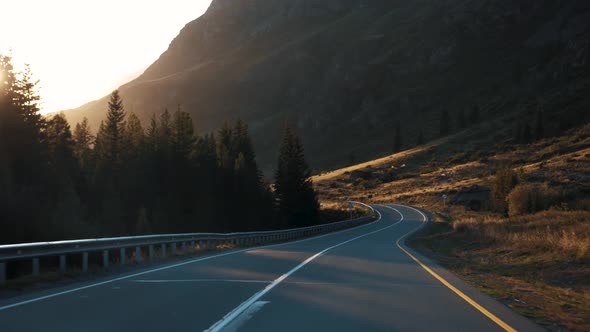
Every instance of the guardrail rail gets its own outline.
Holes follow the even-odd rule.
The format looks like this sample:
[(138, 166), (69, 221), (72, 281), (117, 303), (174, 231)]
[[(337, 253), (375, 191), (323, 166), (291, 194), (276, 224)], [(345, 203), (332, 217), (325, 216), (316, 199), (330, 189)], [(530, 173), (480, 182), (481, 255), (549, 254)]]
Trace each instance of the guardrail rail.
[(90, 239), (4, 245), (0, 245), (0, 285), (6, 284), (8, 277), (8, 263), (21, 261), (30, 261), (30, 275), (36, 277), (40, 275), (41, 268), (40, 259), (50, 257), (59, 257), (59, 272), (64, 274), (67, 270), (67, 259), (77, 259), (82, 272), (89, 272), (89, 254), (94, 253), (102, 253), (102, 267), (106, 269), (114, 258), (110, 254), (118, 251), (118, 263), (123, 266), (130, 260), (137, 262), (148, 260), (163, 259), (171, 256), (191, 254), (208, 250), (216, 249), (220, 246), (241, 247), (259, 246), (273, 243), (284, 242), (349, 228), (363, 224), (373, 220), (376, 216), (374, 209), (368, 205), (357, 202), (350, 202), (356, 206), (368, 210), (368, 216), (331, 223), (299, 228), (271, 231), (228, 233), (190, 233)]

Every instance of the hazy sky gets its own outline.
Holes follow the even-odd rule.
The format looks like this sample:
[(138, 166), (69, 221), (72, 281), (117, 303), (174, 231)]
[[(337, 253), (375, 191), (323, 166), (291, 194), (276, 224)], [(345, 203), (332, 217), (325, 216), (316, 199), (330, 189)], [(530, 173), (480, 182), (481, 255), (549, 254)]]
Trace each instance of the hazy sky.
[(184, 25), (203, 14), (212, 0), (102, 0), (98, 1), (84, 0), (2, 0), (2, 14), (0, 20), (0, 53), (6, 53), (12, 48), (14, 66), (18, 67), (24, 63), (29, 63), (36, 78), (40, 80), (43, 112), (61, 110), (76, 107), (107, 94), (120, 85), (138, 75), (162, 53)]

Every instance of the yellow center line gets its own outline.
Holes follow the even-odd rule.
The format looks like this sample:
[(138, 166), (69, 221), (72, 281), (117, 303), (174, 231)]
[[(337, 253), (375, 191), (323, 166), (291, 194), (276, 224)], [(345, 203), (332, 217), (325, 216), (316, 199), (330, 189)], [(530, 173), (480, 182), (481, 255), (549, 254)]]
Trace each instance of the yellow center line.
[[(464, 293), (455, 287), (450, 283), (423, 263), (417, 258), (413, 255), (400, 244), (400, 241), (410, 234), (416, 231), (424, 225), (426, 221), (426, 216), (418, 210), (408, 207), (418, 212), (422, 215), (424, 219), (422, 223), (421, 227), (407, 233), (401, 237), (396, 241), (396, 245), (407, 255), (413, 260), (417, 263), (425, 270), (433, 276), (444, 285), (491, 320), (499, 326), (506, 331), (511, 332), (517, 332), (517, 330), (509, 325), (472, 299)], [(402, 213), (396, 210), (400, 214)]]

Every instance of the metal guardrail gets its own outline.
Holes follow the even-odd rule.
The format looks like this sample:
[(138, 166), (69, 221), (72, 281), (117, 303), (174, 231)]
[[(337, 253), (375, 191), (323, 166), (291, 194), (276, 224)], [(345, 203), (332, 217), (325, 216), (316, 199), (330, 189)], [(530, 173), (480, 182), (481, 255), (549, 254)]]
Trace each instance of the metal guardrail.
[[(118, 264), (125, 265), (129, 257), (139, 263), (145, 259), (154, 260), (168, 257), (168, 250), (173, 256), (193, 253), (199, 251), (212, 250), (224, 245), (245, 247), (262, 245), (293, 240), (352, 227), (371, 221), (375, 216), (375, 212), (373, 208), (365, 204), (357, 202), (350, 202), (369, 211), (369, 216), (337, 222), (300, 228), (271, 231), (228, 233), (195, 233), (152, 235), (144, 236), (105, 238), (19, 244), (9, 245), (0, 245), (0, 286), (7, 281), (7, 266), (8, 262), (31, 260), (31, 274), (38, 277), (40, 273), (40, 257), (59, 256), (59, 271), (64, 274), (67, 270), (67, 257), (74, 255), (81, 255), (81, 272), (87, 272), (89, 268), (89, 253), (102, 252), (102, 266), (108, 269), (111, 259), (111, 251), (119, 250), (119, 257)], [(126, 252), (131, 247), (134, 251)]]

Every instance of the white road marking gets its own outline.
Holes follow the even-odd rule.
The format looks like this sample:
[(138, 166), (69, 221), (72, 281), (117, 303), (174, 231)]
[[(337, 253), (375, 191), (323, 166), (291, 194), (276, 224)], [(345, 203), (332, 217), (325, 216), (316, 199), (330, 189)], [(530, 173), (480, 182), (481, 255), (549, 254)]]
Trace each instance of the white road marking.
[(182, 279), (174, 280), (176, 279), (166, 280), (152, 280), (146, 279), (148, 280), (132, 280), (132, 282), (143, 283), (176, 283), (199, 282), (219, 282), (242, 283), (261, 283), (268, 284), (273, 281), (258, 280), (254, 280), (228, 279)]
[(342, 230), (304, 239), (296, 241), (275, 244), (248, 248), (229, 252), (205, 257), (187, 261), (137, 273), (115, 278), (92, 284), (67, 290), (14, 303), (2, 306), (0, 306), (0, 311), (52, 298), (107, 284), (140, 276), (155, 272), (156, 272), (207, 260), (236, 254), (253, 250), (263, 249), (289, 245), (297, 243), (309, 241), (321, 238), (362, 228), (371, 225), (380, 220), (380, 216), (378, 220), (363, 225)]
[[(364, 237), (377, 233), (395, 226), (403, 221), (403, 215), (400, 214), (401, 218), (399, 221), (391, 225), (364, 234), (345, 241), (325, 249), (310, 257), (289, 271), (273, 281), (270, 285), (266, 286), (264, 289), (257, 293), (230, 312), (217, 322), (205, 331), (212, 332), (217, 332), (222, 330), (262, 297), (294, 273), (315, 259), (330, 250)], [(375, 211), (380, 215), (377, 221), (380, 221), (382, 217), (378, 210)]]
[(225, 328), (225, 332), (235, 332), (244, 324), (254, 316), (254, 314), (261, 310), (264, 305), (270, 303), (270, 301), (257, 301), (235, 319)]

